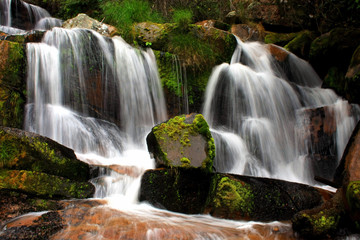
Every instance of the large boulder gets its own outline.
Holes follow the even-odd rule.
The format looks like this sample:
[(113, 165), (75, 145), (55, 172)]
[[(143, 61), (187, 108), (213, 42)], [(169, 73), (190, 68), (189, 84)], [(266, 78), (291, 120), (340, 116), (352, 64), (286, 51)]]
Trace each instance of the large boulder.
[(69, 19), (63, 23), (62, 27), (71, 29), (72, 28), (81, 28), (93, 30), (105, 36), (110, 37), (115, 35), (118, 34), (117, 29), (114, 27), (103, 23), (98, 21), (95, 19), (91, 18), (85, 14), (81, 13), (74, 18), (70, 19)]
[(28, 194), (48, 198), (87, 198), (92, 197), (95, 190), (94, 186), (90, 183), (86, 182), (79, 182), (57, 176), (35, 171), (18, 170), (14, 170), (0, 169), (0, 189), (5, 189), (14, 191), (25, 192)]
[[(360, 38), (360, 29), (344, 28), (336, 28), (322, 35), (317, 38), (311, 43), (309, 57), (310, 62), (321, 78), (325, 76), (330, 68), (335, 66), (341, 69), (345, 74), (349, 65), (352, 56), (358, 45)], [(326, 81), (324, 84), (326, 85)]]
[(330, 198), (332, 194), (325, 191), (301, 184), (287, 182), (279, 180), (234, 175), (217, 173), (207, 173), (199, 169), (176, 167), (178, 168), (149, 170), (145, 172), (141, 181), (140, 197), (140, 201), (146, 201), (158, 207), (164, 208), (171, 211), (196, 214), (210, 214), (215, 217), (240, 220), (268, 221), (283, 220), (290, 220), (293, 215), (299, 211), (315, 207), (321, 205), (326, 199)]
[(26, 89), (25, 73), (26, 65), (26, 61), (25, 52), (21, 44), (14, 42), (0, 40), (0, 50), (1, 54), (0, 61), (0, 121), (1, 125), (5, 126), (21, 128), (23, 124), (23, 110), (25, 105), (26, 99), (25, 93)]
[(88, 181), (90, 176), (90, 169), (88, 164), (77, 159), (74, 151), (50, 139), (37, 134), (24, 131), (17, 129), (8, 128), (4, 127), (0, 127), (0, 168), (12, 170), (24, 170), (41, 172), (66, 178), (77, 181)]
[(174, 26), (173, 24), (168, 24), (170, 23), (163, 24), (148, 22), (140, 22), (142, 23), (137, 23), (133, 25), (132, 30), (132, 34), (138, 43), (146, 47), (149, 46), (154, 49), (161, 50), (168, 42), (168, 34), (173, 30)]
[(333, 197), (320, 206), (316, 208), (299, 212), (292, 219), (294, 231), (298, 232), (302, 237), (311, 238), (331, 237), (336, 235), (343, 229), (347, 229), (347, 231), (359, 232), (360, 228), (360, 166), (359, 162), (360, 148), (360, 123), (358, 123), (351, 137), (345, 150), (339, 166), (336, 171), (334, 181), (336, 184), (341, 186), (337, 191)]
[(149, 151), (154, 154), (157, 166), (176, 167), (180, 166), (185, 167), (191, 167), (204, 169), (205, 171), (212, 172), (213, 160), (215, 156), (215, 144), (210, 132), (207, 122), (201, 114), (192, 114), (186, 116), (184, 115), (175, 117), (154, 127), (147, 137), (146, 141), (147, 141)]

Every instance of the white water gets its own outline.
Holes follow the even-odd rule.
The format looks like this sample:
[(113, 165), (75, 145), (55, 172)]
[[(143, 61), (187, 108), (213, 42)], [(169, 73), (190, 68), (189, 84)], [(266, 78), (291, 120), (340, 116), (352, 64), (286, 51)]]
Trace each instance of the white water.
[(290, 74), (286, 75), (273, 59), (265, 45), (256, 42), (242, 43), (239, 39), (237, 48), (233, 56), (231, 64), (224, 63), (214, 69), (207, 87), (203, 112), (205, 117), (213, 129), (216, 142), (216, 155), (215, 166), (218, 171), (263, 177), (268, 177), (313, 184), (313, 175), (307, 163), (307, 156), (311, 154), (311, 149), (307, 149), (303, 143), (305, 135), (299, 134), (301, 129), (305, 129), (309, 126), (298, 126), (306, 121), (300, 118), (307, 116), (302, 114), (305, 109), (329, 106), (333, 109), (337, 124), (336, 138), (338, 158), (338, 162), (358, 118), (350, 114), (348, 103), (340, 99), (333, 91), (320, 88), (321, 81), (309, 64), (289, 53)]
[[(15, 34), (24, 33), (21, 31), (34, 29), (37, 30), (48, 30), (52, 28), (57, 26), (61, 26), (62, 22), (60, 19), (52, 18), (48, 12), (44, 9), (40, 7), (22, 1), (12, 0), (2, 0), (0, 3), (0, 31), (10, 34)], [(20, 22), (21, 19), (18, 19), (20, 14), (18, 11), (26, 11), (27, 15), (27, 22)]]
[[(118, 37), (111, 39), (105, 38), (93, 31), (82, 29), (67, 29), (56, 28), (46, 33), (41, 43), (32, 43), (27, 45), (28, 67), (28, 102), (26, 108), (26, 116), (25, 129), (51, 138), (75, 150), (79, 158), (92, 164), (105, 166), (114, 165), (119, 165), (130, 168), (132, 174), (123, 174), (105, 168), (102, 175), (93, 181), (97, 188), (95, 198), (114, 197), (122, 199), (122, 204), (134, 204), (137, 200), (137, 191), (140, 185), (140, 176), (143, 171), (153, 167), (153, 161), (147, 151), (145, 140), (146, 135), (154, 125), (166, 119), (165, 103), (161, 89), (154, 56), (151, 51), (144, 52), (133, 48)], [(104, 107), (104, 111), (96, 114), (107, 115), (107, 110), (116, 116), (107, 117), (118, 124), (96, 118), (91, 116), (93, 105), (99, 104)], [(97, 98), (101, 96), (98, 102), (93, 102), (91, 98)], [(101, 71), (94, 74), (95, 68)], [(105, 109), (111, 105), (111, 109)]]

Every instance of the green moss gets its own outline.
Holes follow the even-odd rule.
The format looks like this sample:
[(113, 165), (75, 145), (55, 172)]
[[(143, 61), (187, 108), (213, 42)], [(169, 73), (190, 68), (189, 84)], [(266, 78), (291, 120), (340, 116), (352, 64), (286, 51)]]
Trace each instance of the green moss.
[(4, 126), (14, 127), (18, 128), (22, 128), (23, 122), (23, 111), (26, 99), (25, 100), (25, 95), (26, 85), (24, 80), (25, 62), (25, 58), (24, 51), (22, 45), (14, 42), (4, 41), (0, 41), (0, 51), (2, 51), (2, 56), (0, 70), (0, 82), (1, 86), (0, 93), (0, 123)]
[(190, 167), (191, 166), (191, 162), (188, 158), (184, 157), (182, 158), (180, 159), (182, 160), (180, 160), (182, 164), (181, 163), (181, 167)]
[(341, 216), (337, 216), (329, 214), (325, 211), (320, 211), (320, 212), (314, 215), (308, 215), (305, 213), (303, 213), (302, 217), (308, 219), (308, 220), (311, 224), (313, 229), (313, 234), (316, 236), (320, 236), (332, 232), (336, 230)]
[(264, 40), (266, 44), (275, 44), (280, 46), (284, 46), (296, 37), (298, 35), (295, 33), (277, 33), (271, 32), (266, 35)]
[[(161, 147), (162, 145), (169, 146), (168, 141), (180, 142), (181, 148), (179, 152), (182, 156), (184, 153), (184, 149), (191, 146), (191, 141), (190, 135), (195, 136), (199, 134), (202, 135), (207, 142), (206, 150), (207, 156), (202, 163), (202, 168), (207, 169), (210, 173), (212, 170), (213, 160), (215, 157), (215, 145), (214, 140), (211, 135), (209, 127), (202, 114), (197, 114), (194, 118), (192, 122), (186, 124), (186, 119), (185, 115), (177, 116), (153, 128), (152, 132), (159, 143), (160, 147), (160, 152), (164, 161), (166, 165), (170, 165), (171, 161), (167, 157), (166, 153)], [(181, 157), (179, 160), (183, 164)]]
[(39, 196), (54, 197), (77, 198), (82, 198), (91, 197), (95, 188), (89, 183), (74, 182), (68, 179), (43, 173), (31, 171), (20, 170), (6, 170), (2, 169), (0, 172), (0, 189), (5, 189), (21, 191)]
[(246, 217), (251, 215), (254, 209), (254, 196), (249, 185), (245, 183), (238, 181), (233, 180), (228, 177), (223, 177), (217, 182), (216, 193), (213, 201), (215, 208), (223, 208), (227, 209), (232, 213), (238, 213)]
[(346, 194), (346, 198), (352, 212), (360, 212), (360, 181), (351, 181), (347, 187)]
[(71, 179), (81, 181), (88, 181), (89, 167), (87, 164), (76, 159), (74, 154), (74, 159), (68, 158), (56, 152), (56, 149), (40, 138), (35, 137), (31, 138), (26, 136), (21, 137), (7, 133), (3, 130), (0, 130), (0, 168), (23, 170), (37, 171), (65, 177)]

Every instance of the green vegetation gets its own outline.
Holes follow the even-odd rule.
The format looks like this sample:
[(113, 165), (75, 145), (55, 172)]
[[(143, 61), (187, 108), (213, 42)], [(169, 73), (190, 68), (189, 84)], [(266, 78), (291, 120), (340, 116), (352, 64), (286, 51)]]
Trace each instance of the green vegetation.
[(182, 32), (185, 32), (189, 30), (189, 25), (192, 23), (193, 15), (191, 10), (183, 9), (185, 10), (175, 10), (172, 17), (172, 21), (176, 24), (178, 29)]
[(219, 209), (224, 208), (229, 210), (231, 214), (240, 214), (245, 217), (250, 217), (254, 209), (254, 196), (249, 185), (240, 181), (234, 180), (227, 177), (221, 177), (219, 174), (220, 179), (218, 179), (214, 199), (213, 198), (214, 207)]
[(52, 197), (79, 198), (84, 198), (91, 197), (94, 191), (94, 188), (92, 184), (85, 182), (74, 182), (68, 179), (56, 176), (43, 173), (30, 171), (20, 170), (10, 170), (0, 169), (0, 189), (5, 189), (21, 191), (39, 196)]
[(106, 22), (113, 25), (119, 29), (123, 38), (132, 42), (130, 36), (131, 27), (135, 23), (147, 21), (161, 23), (159, 22), (163, 22), (161, 15), (151, 9), (149, 2), (145, 0), (125, 0), (121, 1), (107, 1), (101, 5), (105, 19)]

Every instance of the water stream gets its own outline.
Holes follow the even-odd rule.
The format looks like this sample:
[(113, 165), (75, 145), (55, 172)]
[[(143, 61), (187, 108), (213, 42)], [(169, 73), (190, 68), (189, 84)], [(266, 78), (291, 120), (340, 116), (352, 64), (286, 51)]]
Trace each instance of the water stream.
[[(291, 225), (287, 223), (261, 223), (221, 220), (206, 216), (183, 215), (157, 209), (144, 203), (139, 203), (137, 199), (141, 176), (146, 169), (154, 168), (154, 162), (147, 150), (145, 138), (153, 126), (167, 119), (165, 103), (154, 55), (150, 49), (145, 51), (133, 48), (119, 37), (107, 38), (91, 30), (79, 29), (62, 29), (50, 24), (52, 29), (47, 31), (41, 43), (27, 43), (28, 68), (27, 83), (28, 101), (26, 107), (25, 129), (51, 138), (75, 150), (79, 159), (100, 167), (100, 176), (92, 180), (97, 189), (93, 201), (105, 200), (106, 204), (87, 207), (77, 204), (67, 209), (64, 214), (69, 226), (56, 235), (54, 239), (77, 239), (81, 236), (87, 239), (116, 239), (124, 237), (142, 239), (232, 239), (243, 238), (292, 239)], [(336, 117), (337, 130), (335, 135), (337, 146), (338, 161), (358, 117), (352, 115), (348, 103), (342, 100), (330, 90), (320, 89), (321, 81), (306, 62), (290, 54), (289, 60), (291, 68), (290, 72), (284, 73), (271, 56), (266, 46), (259, 43), (243, 43), (239, 41), (231, 63), (225, 63), (214, 68), (207, 89), (203, 112), (211, 127), (216, 143), (216, 154), (215, 166), (218, 171), (257, 176), (269, 177), (314, 184), (306, 159), (312, 152), (302, 142), (307, 136), (306, 109), (329, 106)], [(1, 2), (2, 11), (1, 26), (12, 27), (11, 12), (11, 0)], [(48, 15), (34, 14), (38, 9), (29, 4), (36, 28), (42, 28), (53, 21)]]

